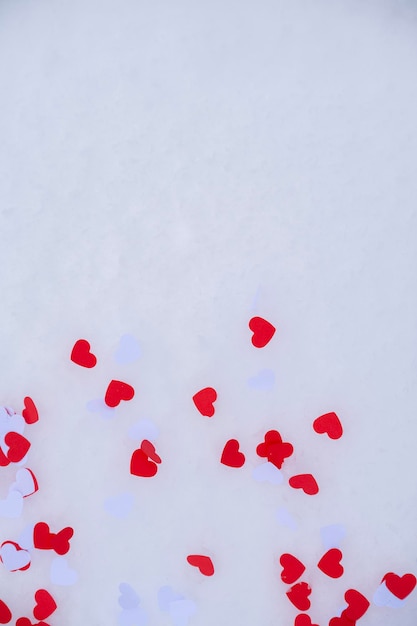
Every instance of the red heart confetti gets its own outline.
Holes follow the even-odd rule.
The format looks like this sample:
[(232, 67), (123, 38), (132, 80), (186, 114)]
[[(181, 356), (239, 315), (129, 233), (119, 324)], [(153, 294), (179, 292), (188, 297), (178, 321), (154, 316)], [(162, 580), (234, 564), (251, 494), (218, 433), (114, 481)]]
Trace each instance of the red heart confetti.
[(84, 339), (78, 339), (74, 345), (71, 354), (71, 360), (76, 364), (83, 367), (88, 368), (92, 368), (97, 364), (97, 359), (95, 355), (90, 351), (91, 347), (89, 342)]
[(356, 621), (357, 620), (353, 621), (342, 615), (340, 616), (331, 618), (329, 622), (329, 626), (356, 626)]
[(322, 434), (326, 433), (331, 439), (335, 440), (341, 438), (343, 432), (343, 428), (341, 423), (338, 417), (335, 412), (332, 412), (319, 416), (313, 423), (313, 428), (317, 434)]
[(35, 592), (35, 599), (36, 605), (34, 608), (33, 613), (34, 617), (38, 620), (43, 620), (49, 617), (56, 609), (57, 605), (54, 599), (48, 591), (44, 589), (40, 589)]
[(60, 531), (53, 536), (52, 541), (52, 548), (58, 555), (62, 556), (68, 553), (70, 549), (70, 540), (74, 533), (74, 529), (70, 527), (66, 527)]
[(291, 554), (286, 553), (280, 556), (280, 563), (283, 568), (281, 574), (281, 578), (284, 583), (288, 584), (292, 584), (299, 579), (306, 569), (304, 565), (301, 561)]
[(155, 476), (158, 470), (157, 464), (153, 461), (149, 460), (148, 455), (140, 448), (133, 452), (131, 459), (130, 468), (130, 473), (133, 475), (143, 477), (151, 477)]
[(265, 435), (264, 442), (259, 444), (256, 449), (258, 456), (269, 459), (267, 460), (272, 463), (279, 469), (283, 466), (284, 460), (293, 454), (293, 447), (291, 443), (283, 442), (282, 438), (279, 432), (275, 430), (270, 430)]
[(211, 558), (207, 556), (203, 555), (188, 555), (187, 558), (187, 562), (191, 565), (198, 568), (201, 574), (208, 576), (212, 576), (214, 573), (214, 567)]
[(36, 423), (39, 419), (38, 411), (36, 406), (33, 400), (29, 397), (24, 397), (24, 408), (22, 412), (22, 416), (27, 424), (31, 424)]
[(6, 467), (7, 466), (10, 464), (10, 460), (6, 457), (1, 448), (0, 449), (0, 466)]
[(221, 457), (221, 463), (225, 465), (230, 467), (239, 468), (243, 466), (245, 462), (245, 457), (243, 453), (239, 451), (239, 441), (235, 439), (231, 439), (226, 442)]
[(29, 449), (31, 444), (25, 437), (18, 433), (14, 432), (10, 432), (5, 435), (5, 442), (9, 449), (6, 455), (9, 461), (16, 463), (21, 461), (25, 456)]
[(341, 617), (354, 622), (360, 619), (366, 612), (369, 608), (370, 604), (366, 597), (361, 594), (361, 593), (354, 589), (349, 589), (344, 596), (346, 602), (348, 606), (342, 613)]
[(130, 385), (122, 381), (112, 380), (109, 384), (105, 396), (105, 404), (108, 406), (113, 408), (119, 405), (121, 401), (130, 401), (134, 397), (135, 393), (134, 388)]
[(311, 474), (302, 474), (291, 477), (289, 480), (289, 485), (295, 489), (301, 489), (308, 495), (313, 495), (318, 494), (319, 488), (315, 479)]
[(416, 585), (417, 581), (415, 576), (410, 573), (404, 574), (402, 577), (394, 573), (390, 572), (383, 577), (382, 582), (386, 581), (385, 582), (386, 586), (391, 593), (401, 600), (405, 599), (414, 589)]
[(343, 557), (342, 553), (339, 549), (333, 548), (325, 553), (319, 561), (317, 566), (323, 573), (332, 578), (338, 578), (342, 576), (344, 572), (344, 569), (340, 562)]
[(6, 624), (10, 622), (12, 618), (12, 614), (10, 610), (6, 604), (0, 598), (0, 624)]
[(193, 401), (197, 409), (203, 416), (212, 417), (215, 412), (214, 403), (217, 399), (217, 393), (215, 389), (211, 387), (206, 387), (197, 392), (193, 397)]
[(305, 582), (300, 582), (293, 586), (290, 590), (286, 592), (287, 597), (296, 608), (301, 611), (307, 611), (310, 607), (311, 603), (308, 597), (312, 591), (311, 587)]
[(55, 534), (51, 532), (47, 523), (43, 522), (39, 522), (34, 526), (33, 537), (34, 547), (43, 550), (54, 550), (58, 555), (62, 556), (69, 552), (70, 546), (69, 542), (74, 533), (73, 528), (67, 527)]
[(10, 541), (4, 541), (0, 547), (0, 561), (2, 561), (6, 569), (11, 572), (19, 571), (25, 571), (30, 567), (31, 561), (30, 555), (28, 551), (20, 547), (17, 543)]
[(161, 459), (158, 454), (156, 454), (155, 448), (153, 444), (149, 441), (145, 439), (145, 440), (142, 441), (141, 445), (141, 449), (144, 453), (144, 454), (155, 462), (159, 464), (161, 463)]
[(249, 322), (249, 327), (253, 334), (251, 341), (253, 345), (257, 348), (263, 348), (269, 343), (276, 331), (276, 328), (269, 322), (263, 318), (259, 317), (253, 317)]
[(299, 614), (295, 619), (294, 626), (318, 626), (317, 624), (313, 624), (309, 615), (307, 614)]

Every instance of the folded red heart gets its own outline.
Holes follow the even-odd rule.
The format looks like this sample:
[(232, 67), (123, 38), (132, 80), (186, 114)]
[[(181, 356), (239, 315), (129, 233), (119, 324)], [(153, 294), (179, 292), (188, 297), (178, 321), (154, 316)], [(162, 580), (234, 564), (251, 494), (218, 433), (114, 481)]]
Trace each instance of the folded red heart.
[(33, 537), (34, 547), (41, 550), (53, 550), (61, 556), (65, 555), (70, 549), (70, 541), (75, 531), (70, 527), (66, 527), (57, 533), (50, 532), (49, 525), (44, 522), (39, 522), (34, 526)]
[(342, 576), (344, 572), (344, 569), (340, 562), (343, 557), (342, 552), (338, 549), (334, 548), (327, 551), (322, 557), (318, 563), (318, 568), (324, 573), (328, 576), (332, 578), (338, 578)]
[(38, 411), (36, 406), (33, 400), (29, 397), (24, 397), (24, 408), (22, 412), (22, 416), (27, 424), (31, 424), (36, 423), (39, 419)]
[(263, 458), (267, 458), (269, 462), (273, 463), (278, 469), (281, 469), (285, 459), (291, 456), (294, 450), (292, 444), (287, 442), (283, 442), (282, 438), (279, 432), (275, 430), (269, 430), (264, 437), (264, 441), (257, 446), (256, 451), (258, 455)]
[(287, 597), (296, 608), (301, 611), (306, 611), (310, 608), (311, 602), (310, 604), (309, 596), (312, 591), (311, 587), (309, 586), (307, 582), (300, 582), (293, 586), (290, 590), (286, 592)]

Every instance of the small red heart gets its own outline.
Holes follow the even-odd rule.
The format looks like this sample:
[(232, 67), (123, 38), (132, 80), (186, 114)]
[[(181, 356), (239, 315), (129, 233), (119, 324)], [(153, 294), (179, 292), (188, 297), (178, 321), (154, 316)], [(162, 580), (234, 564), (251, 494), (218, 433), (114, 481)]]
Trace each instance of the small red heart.
[(313, 428), (317, 434), (321, 434), (326, 433), (330, 438), (334, 440), (338, 439), (342, 436), (343, 432), (343, 428), (341, 423), (338, 417), (335, 412), (331, 412), (326, 414), (322, 415), (314, 420), (313, 424)]
[(90, 350), (91, 347), (89, 342), (84, 339), (78, 339), (74, 345), (71, 354), (71, 360), (76, 364), (83, 367), (88, 368), (92, 368), (96, 365), (97, 361), (96, 357)]
[(0, 599), (0, 624), (6, 624), (10, 622), (12, 618), (12, 614), (10, 610), (6, 604)]
[(74, 533), (74, 529), (70, 527), (66, 527), (53, 536), (52, 541), (52, 548), (58, 555), (62, 556), (66, 554), (70, 549), (70, 544), (69, 542), (72, 537)]
[(50, 532), (48, 524), (44, 522), (40, 522), (34, 525), (33, 536), (34, 547), (38, 549), (45, 550), (52, 549), (53, 546), (54, 534)]
[(148, 459), (147, 454), (140, 448), (133, 452), (131, 459), (130, 468), (130, 473), (137, 476), (144, 477), (151, 477), (155, 476), (158, 470), (158, 467), (156, 463)]
[(5, 456), (1, 448), (0, 449), (0, 466), (2, 466), (4, 467), (9, 465), (10, 464), (10, 460)]
[(276, 329), (273, 325), (263, 318), (259, 317), (253, 317), (249, 322), (249, 327), (253, 334), (251, 341), (254, 346), (258, 348), (262, 348), (266, 346), (272, 338), (276, 331)]
[(300, 474), (302, 475), (297, 475), (290, 478), (289, 481), (290, 486), (296, 489), (302, 489), (306, 494), (310, 495), (314, 495), (318, 493), (319, 488), (315, 479), (311, 474)]
[(29, 441), (24, 437), (20, 434), (15, 432), (8, 432), (5, 436), (5, 442), (9, 449), (7, 453), (7, 457), (9, 461), (14, 462), (20, 462), (24, 458), (28, 451), (31, 445)]
[(40, 589), (35, 592), (35, 597), (36, 605), (33, 611), (34, 617), (38, 620), (42, 620), (47, 618), (57, 609), (57, 605), (54, 599), (48, 591), (44, 589)]
[(311, 604), (308, 597), (312, 591), (309, 585), (305, 582), (300, 582), (293, 586), (290, 590), (286, 592), (287, 597), (296, 608), (301, 611), (305, 611), (309, 609)]
[(141, 449), (144, 453), (144, 454), (155, 462), (159, 464), (161, 463), (161, 459), (157, 453), (156, 453), (154, 445), (149, 441), (147, 440), (143, 440), (141, 444)]
[(119, 405), (122, 400), (126, 401), (130, 401), (134, 397), (135, 393), (134, 388), (130, 385), (122, 381), (112, 380), (109, 384), (105, 396), (105, 401), (106, 405), (113, 408)]
[(303, 563), (291, 554), (287, 553), (280, 556), (280, 563), (283, 568), (281, 574), (281, 578), (284, 583), (288, 584), (292, 584), (301, 577), (306, 568)]
[(343, 557), (342, 553), (339, 549), (333, 548), (325, 553), (322, 557), (318, 563), (317, 567), (325, 574), (330, 577), (334, 578), (338, 578), (342, 576), (344, 572), (344, 569), (340, 562)]
[(413, 574), (409, 573), (406, 574), (401, 577), (395, 573), (389, 572), (383, 577), (382, 582), (386, 581), (385, 582), (387, 589), (392, 593), (401, 600), (405, 599), (414, 589), (417, 582), (416, 578)]
[(186, 557), (189, 564), (198, 568), (201, 573), (206, 576), (212, 576), (214, 573), (214, 567), (211, 558), (207, 556), (201, 555), (190, 555)]
[(353, 621), (342, 615), (338, 617), (333, 617), (329, 622), (329, 626), (356, 626), (356, 621)]
[(16, 622), (16, 626), (49, 626), (46, 622), (42, 621), (36, 623), (32, 623), (30, 619), (26, 617), (20, 617)]
[(239, 441), (235, 439), (231, 439), (226, 442), (221, 457), (221, 463), (225, 465), (230, 467), (239, 468), (243, 466), (245, 462), (245, 457), (243, 453), (239, 451)]
[(342, 612), (341, 617), (351, 621), (351, 622), (355, 622), (361, 618), (366, 612), (369, 608), (370, 604), (366, 597), (356, 590), (350, 588), (344, 595), (345, 600), (348, 605), (348, 607)]
[(24, 408), (22, 412), (22, 416), (27, 424), (32, 424), (38, 421), (39, 417), (37, 408), (33, 401), (30, 397), (24, 397)]
[(305, 614), (299, 614), (295, 619), (294, 626), (318, 626), (317, 624), (313, 624), (309, 615)]
[(211, 387), (207, 387), (197, 392), (192, 398), (195, 405), (198, 410), (203, 416), (212, 417), (215, 412), (214, 403), (217, 399), (217, 393), (215, 389)]
[(283, 442), (280, 433), (275, 430), (270, 430), (265, 435), (264, 442), (259, 444), (256, 449), (258, 456), (269, 459), (267, 460), (272, 463), (279, 469), (281, 469), (285, 459), (291, 456), (294, 450), (292, 444), (287, 442)]

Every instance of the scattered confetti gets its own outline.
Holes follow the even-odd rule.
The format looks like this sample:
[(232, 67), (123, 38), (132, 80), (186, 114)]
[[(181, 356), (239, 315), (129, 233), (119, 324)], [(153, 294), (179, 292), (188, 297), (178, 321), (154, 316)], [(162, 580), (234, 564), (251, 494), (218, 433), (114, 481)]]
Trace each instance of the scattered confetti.
[(294, 626), (318, 626), (317, 624), (313, 624), (309, 615), (307, 614), (299, 614), (295, 619)]
[(344, 569), (340, 562), (343, 557), (342, 552), (336, 548), (332, 548), (325, 553), (319, 561), (317, 566), (323, 573), (332, 578), (338, 578), (342, 576), (344, 572)]
[(188, 563), (193, 566), (198, 568), (201, 574), (208, 576), (212, 576), (214, 573), (214, 567), (211, 558), (207, 556), (203, 555), (188, 555), (187, 558)]
[(43, 620), (49, 617), (57, 608), (56, 603), (54, 599), (48, 591), (44, 589), (40, 589), (35, 592), (35, 600), (36, 604), (33, 613), (34, 617), (39, 620)]
[(287, 584), (292, 584), (296, 582), (302, 575), (306, 569), (303, 563), (298, 559), (294, 556), (288, 553), (286, 553), (280, 556), (280, 563), (282, 567), (281, 578), (282, 581)]
[(291, 477), (289, 480), (289, 485), (295, 489), (301, 489), (308, 495), (313, 495), (318, 494), (319, 488), (315, 479), (311, 474), (302, 474)]
[(0, 599), (0, 624), (6, 624), (10, 622), (12, 618), (12, 614), (8, 606)]
[(74, 345), (72, 349), (71, 356), (71, 360), (76, 364), (83, 367), (88, 368), (92, 368), (96, 366), (97, 360), (96, 356), (90, 351), (91, 349), (90, 343), (84, 339), (79, 339)]
[(130, 401), (134, 397), (135, 393), (134, 388), (130, 385), (122, 381), (112, 380), (109, 384), (105, 396), (105, 402), (107, 406), (113, 408), (119, 405), (121, 401)]
[(0, 559), (7, 570), (11, 572), (28, 569), (31, 562), (31, 556), (29, 552), (21, 548), (16, 542), (7, 541), (0, 545)]
[(206, 388), (202, 389), (193, 396), (193, 401), (197, 409), (203, 416), (212, 417), (215, 412), (214, 403), (217, 399), (217, 392), (211, 386)]
[(22, 415), (26, 423), (30, 425), (31, 424), (36, 423), (39, 419), (38, 411), (36, 406), (33, 400), (29, 397), (24, 397), (24, 408), (22, 412)]
[(245, 457), (243, 453), (239, 451), (239, 442), (235, 439), (231, 439), (226, 442), (221, 457), (221, 463), (225, 465), (230, 467), (239, 468), (243, 466), (245, 462)]
[(387, 587), (385, 581), (379, 585), (373, 597), (373, 601), (376, 606), (395, 608), (401, 607), (405, 604), (405, 600), (402, 600), (395, 596)]
[(291, 456), (294, 450), (292, 444), (287, 442), (283, 442), (282, 438), (279, 432), (275, 430), (270, 430), (265, 434), (264, 441), (257, 446), (256, 451), (258, 456), (266, 458), (279, 469), (281, 469), (285, 459)]
[(16, 475), (16, 480), (9, 489), (20, 492), (24, 498), (34, 494), (38, 489), (38, 485), (37, 480), (34, 474), (29, 468), (23, 468), (19, 469)]
[(266, 346), (270, 341), (276, 332), (276, 328), (272, 324), (266, 320), (260, 317), (253, 317), (249, 322), (249, 327), (253, 334), (251, 341), (253, 345), (257, 348), (262, 348)]
[(385, 574), (381, 582), (385, 582), (387, 589), (396, 597), (401, 600), (405, 599), (414, 589), (416, 586), (417, 581), (415, 576), (410, 573), (404, 574), (402, 577), (394, 573), (390, 572), (390, 573)]
[(330, 438), (335, 440), (341, 438), (343, 432), (343, 428), (341, 423), (338, 417), (335, 412), (331, 412), (318, 417), (313, 423), (313, 428), (317, 434), (327, 434)]

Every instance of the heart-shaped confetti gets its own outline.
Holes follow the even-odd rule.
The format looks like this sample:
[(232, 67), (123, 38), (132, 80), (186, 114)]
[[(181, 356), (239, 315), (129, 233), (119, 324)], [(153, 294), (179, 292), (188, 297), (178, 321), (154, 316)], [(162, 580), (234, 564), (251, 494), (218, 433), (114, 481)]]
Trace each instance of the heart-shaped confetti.
[(321, 528), (320, 533), (321, 539), (325, 549), (336, 548), (340, 547), (340, 544), (344, 538), (346, 534), (346, 529), (343, 525), (339, 524), (333, 524), (328, 526)]
[(97, 398), (87, 402), (86, 407), (89, 411), (95, 413), (99, 413), (102, 418), (107, 419), (112, 418), (116, 416), (116, 412), (115, 408), (108, 407), (102, 398)]
[(26, 455), (31, 445), (29, 441), (22, 435), (16, 432), (10, 432), (5, 435), (5, 443), (9, 448), (6, 455), (9, 461), (16, 463), (20, 462)]
[(70, 541), (75, 531), (70, 527), (66, 527), (57, 533), (56, 534), (51, 532), (47, 523), (43, 522), (39, 522), (34, 527), (34, 533), (33, 535), (35, 548), (44, 550), (48, 550), (52, 549), (61, 556), (65, 555), (70, 549)]
[(12, 614), (9, 608), (5, 603), (5, 602), (0, 599), (0, 624), (6, 624), (10, 622), (12, 618)]
[(263, 348), (269, 343), (276, 331), (276, 328), (269, 322), (263, 318), (259, 317), (253, 317), (249, 322), (249, 327), (253, 334), (251, 340), (253, 345), (257, 348)]
[(139, 441), (147, 440), (153, 442), (158, 438), (159, 433), (158, 429), (154, 423), (150, 420), (143, 418), (134, 424), (129, 428), (128, 435), (131, 439)]
[(35, 618), (39, 620), (43, 620), (49, 617), (56, 610), (57, 606), (56, 602), (52, 596), (46, 589), (40, 589), (35, 592), (35, 600), (36, 604), (33, 610), (33, 614)]
[(141, 448), (139, 448), (133, 452), (131, 459), (130, 468), (130, 473), (133, 475), (143, 477), (151, 477), (155, 476), (158, 470), (158, 467), (156, 463), (148, 458)]
[(11, 489), (20, 492), (24, 498), (34, 494), (38, 489), (38, 485), (37, 480), (34, 474), (30, 469), (26, 468), (22, 468), (17, 471), (16, 480), (11, 487)]
[(301, 489), (308, 495), (313, 495), (318, 494), (319, 488), (315, 479), (311, 474), (302, 474), (291, 477), (289, 480), (289, 485), (295, 489)]
[(245, 462), (245, 457), (243, 453), (239, 451), (239, 441), (235, 439), (231, 439), (226, 442), (221, 457), (221, 463), (225, 465), (230, 467), (239, 468), (243, 466)]
[(206, 387), (197, 392), (193, 397), (193, 401), (197, 409), (203, 416), (212, 417), (215, 412), (214, 403), (217, 399), (217, 393), (215, 389), (211, 387)]
[(158, 605), (161, 611), (169, 611), (170, 606), (173, 602), (184, 599), (184, 596), (176, 592), (169, 586), (162, 586), (158, 591), (157, 597)]
[(118, 364), (126, 364), (135, 362), (139, 358), (141, 354), (140, 346), (138, 340), (134, 336), (129, 334), (124, 334), (121, 338), (117, 349), (114, 356), (115, 360)]
[(401, 600), (388, 590), (385, 581), (379, 585), (373, 597), (373, 601), (375, 605), (383, 607), (398, 608), (405, 604), (405, 600)]
[(383, 577), (382, 582), (385, 582), (387, 589), (395, 596), (401, 600), (405, 599), (414, 589), (416, 586), (417, 581), (415, 576), (413, 574), (409, 573), (400, 576), (394, 573), (390, 572)]
[(13, 518), (18, 518), (22, 514), (23, 504), (23, 497), (21, 493), (12, 489), (4, 500), (0, 500), (0, 517)]
[(30, 425), (31, 424), (36, 423), (39, 419), (38, 411), (36, 406), (33, 400), (29, 397), (24, 397), (24, 408), (22, 412), (22, 415), (26, 423)]
[(71, 360), (76, 364), (83, 367), (88, 368), (92, 368), (97, 364), (97, 359), (95, 355), (91, 352), (91, 348), (90, 344), (87, 340), (83, 339), (77, 340), (72, 349), (71, 356)]
[(119, 589), (120, 595), (118, 601), (119, 605), (124, 609), (129, 610), (134, 609), (139, 606), (140, 602), (140, 598), (133, 588), (127, 583), (122, 583), (119, 585)]
[(269, 430), (264, 437), (264, 441), (257, 446), (256, 451), (259, 457), (267, 458), (269, 462), (273, 463), (278, 469), (281, 469), (285, 459), (289, 457), (293, 454), (293, 447), (291, 443), (283, 442), (282, 438), (279, 432), (275, 430)]
[(344, 596), (346, 602), (348, 606), (342, 613), (341, 617), (343, 617), (354, 622), (360, 619), (366, 612), (369, 608), (370, 604), (366, 597), (361, 594), (361, 593), (354, 589), (349, 589)]
[(282, 567), (281, 578), (282, 581), (287, 584), (292, 584), (298, 580), (302, 575), (306, 569), (304, 565), (301, 561), (291, 554), (286, 553), (280, 556), (280, 563)]
[(34, 528), (34, 524), (30, 524), (25, 527), (18, 537), (18, 544), (24, 549), (30, 551), (34, 549), (33, 536)]
[(184, 598), (170, 603), (169, 609), (169, 613), (172, 621), (173, 626), (187, 626), (190, 618), (196, 611), (196, 606), (194, 602), (188, 599)]
[(134, 388), (130, 385), (122, 381), (112, 380), (109, 384), (105, 396), (105, 402), (107, 406), (113, 408), (119, 405), (121, 401), (130, 401), (134, 397), (135, 393)]
[(307, 614), (299, 614), (295, 619), (294, 626), (318, 626), (317, 624), (313, 624), (309, 615)]
[(292, 530), (297, 530), (297, 524), (295, 520), (288, 511), (285, 507), (282, 506), (277, 509), (276, 514), (276, 518), (279, 523), (283, 526), (290, 528)]
[(341, 615), (336, 617), (331, 618), (329, 622), (329, 626), (356, 626), (356, 621), (353, 621), (349, 619), (345, 616)]
[(68, 562), (65, 558), (57, 557), (52, 560), (50, 574), (50, 579), (52, 583), (61, 586), (70, 586), (76, 583), (78, 579), (78, 575), (76, 571), (70, 568)]
[(12, 572), (20, 570), (25, 570), (29, 568), (31, 561), (31, 557), (29, 552), (21, 548), (16, 542), (7, 541), (0, 545), (0, 559), (3, 563), (4, 566), (8, 571)]
[(344, 569), (340, 562), (343, 557), (342, 552), (336, 548), (332, 548), (325, 553), (319, 561), (317, 566), (323, 573), (332, 578), (338, 578), (342, 576), (344, 572)]
[(258, 466), (253, 469), (252, 474), (253, 478), (258, 482), (268, 482), (275, 485), (282, 484), (284, 480), (284, 477), (280, 470), (273, 464), (269, 462), (267, 462)]
[(151, 442), (146, 439), (142, 441), (141, 445), (141, 449), (147, 457), (148, 457), (156, 463), (160, 464), (161, 463), (161, 459), (159, 456), (156, 452), (155, 447)]
[(10, 463), (9, 459), (6, 457), (1, 448), (0, 449), (0, 466), (7, 467)]
[(134, 499), (132, 493), (123, 493), (118, 495), (107, 498), (104, 503), (105, 510), (111, 515), (117, 518), (122, 519), (128, 516), (131, 511), (132, 511), (134, 503)]
[(310, 607), (311, 604), (308, 596), (310, 595), (312, 591), (309, 585), (305, 582), (300, 582), (295, 585), (289, 590), (285, 593), (290, 601), (298, 610), (303, 611), (307, 611)]
[(193, 566), (198, 568), (201, 574), (205, 576), (212, 576), (214, 573), (214, 568), (213, 563), (210, 557), (203, 555), (188, 555), (187, 558), (188, 563)]
[(317, 434), (326, 434), (332, 439), (336, 440), (340, 438), (343, 434), (343, 428), (341, 423), (336, 413), (332, 412), (319, 416), (313, 423), (313, 428)]

